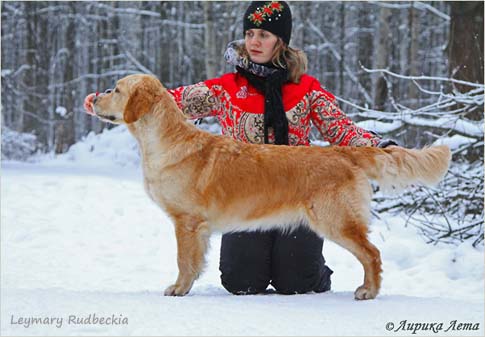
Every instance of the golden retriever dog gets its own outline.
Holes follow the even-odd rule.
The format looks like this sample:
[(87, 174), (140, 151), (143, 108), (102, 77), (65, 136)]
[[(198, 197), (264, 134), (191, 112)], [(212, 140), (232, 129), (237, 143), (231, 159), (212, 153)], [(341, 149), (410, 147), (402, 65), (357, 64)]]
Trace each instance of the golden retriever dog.
[(380, 287), (381, 260), (379, 251), (367, 238), (372, 194), (371, 179), (383, 187), (402, 187), (416, 183), (430, 185), (438, 183), (448, 170), (451, 154), (448, 146), (433, 146), (421, 150), (392, 147), (383, 149), (370, 147), (298, 147), (248, 144), (236, 141), (226, 136), (210, 134), (199, 129), (187, 120), (172, 97), (154, 76), (139, 74), (127, 76), (118, 81), (114, 90), (98, 96), (88, 104), (90, 113), (107, 122), (126, 125), (138, 142), (142, 160), (145, 190), (151, 199), (173, 220), (177, 242), (177, 260), (179, 272), (177, 280), (164, 291), (167, 296), (183, 296), (189, 292), (194, 282), (203, 270), (210, 234), (216, 232), (263, 230), (278, 227), (289, 229), (295, 224), (303, 223), (319, 235), (335, 242), (352, 253), (362, 264), (365, 274), (363, 284), (356, 289), (355, 298), (359, 300), (376, 298)]

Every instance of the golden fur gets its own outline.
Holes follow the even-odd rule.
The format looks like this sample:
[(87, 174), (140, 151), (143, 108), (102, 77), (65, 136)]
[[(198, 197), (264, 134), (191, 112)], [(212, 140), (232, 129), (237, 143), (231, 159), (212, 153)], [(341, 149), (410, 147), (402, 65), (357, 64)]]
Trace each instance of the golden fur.
[(130, 75), (120, 80), (112, 93), (100, 95), (93, 104), (93, 111), (100, 119), (117, 124), (125, 123), (138, 142), (142, 158), (145, 189), (150, 198), (164, 210), (174, 222), (177, 241), (179, 274), (176, 282), (165, 290), (165, 295), (182, 296), (189, 292), (194, 281), (202, 271), (210, 234), (215, 231), (252, 230), (279, 227), (290, 230), (292, 225), (303, 223), (320, 235), (335, 242), (355, 255), (362, 264), (365, 272), (364, 282), (355, 292), (355, 299), (372, 299), (378, 294), (381, 281), (381, 263), (379, 251), (367, 238), (372, 192), (369, 180), (375, 180), (383, 187), (404, 187), (410, 183), (436, 184), (447, 172), (451, 156), (449, 148), (443, 145), (416, 150), (393, 147), (383, 149), (368, 147), (297, 147), (247, 144), (233, 140), (228, 137), (209, 134), (188, 123), (171, 96), (157, 79), (148, 75)]

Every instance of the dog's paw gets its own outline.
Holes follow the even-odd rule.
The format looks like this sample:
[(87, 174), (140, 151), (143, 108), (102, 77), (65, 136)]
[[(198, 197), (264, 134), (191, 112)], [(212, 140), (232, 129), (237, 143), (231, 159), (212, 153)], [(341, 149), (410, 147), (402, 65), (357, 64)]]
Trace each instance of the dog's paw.
[(180, 285), (176, 284), (175, 284), (166, 288), (164, 292), (164, 296), (183, 296), (187, 294), (189, 292), (190, 288), (184, 287)]
[(363, 300), (374, 299), (377, 295), (378, 291), (376, 289), (368, 288), (363, 285), (359, 287), (358, 287), (355, 292), (354, 295), (356, 300)]

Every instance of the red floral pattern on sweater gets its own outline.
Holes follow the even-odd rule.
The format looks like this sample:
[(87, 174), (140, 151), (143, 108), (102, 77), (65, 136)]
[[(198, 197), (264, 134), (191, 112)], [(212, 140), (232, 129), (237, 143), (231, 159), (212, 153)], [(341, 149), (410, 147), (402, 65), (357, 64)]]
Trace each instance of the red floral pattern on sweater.
[[(264, 140), (264, 96), (248, 83), (244, 77), (236, 73), (231, 73), (218, 78), (169, 90), (181, 110), (192, 119), (213, 116), (217, 117), (221, 125), (223, 134), (243, 142), (263, 144)], [(289, 146), (310, 145), (309, 138), (312, 122), (322, 135), (324, 139), (333, 145), (350, 146), (377, 146), (380, 141), (379, 137), (353, 123), (339, 108), (334, 96), (330, 93), (324, 90), (316, 79), (307, 75), (303, 75), (299, 84), (291, 83), (285, 84), (282, 88), (283, 103), (289, 123)], [(274, 134), (272, 128), (268, 129), (269, 143), (274, 143)]]

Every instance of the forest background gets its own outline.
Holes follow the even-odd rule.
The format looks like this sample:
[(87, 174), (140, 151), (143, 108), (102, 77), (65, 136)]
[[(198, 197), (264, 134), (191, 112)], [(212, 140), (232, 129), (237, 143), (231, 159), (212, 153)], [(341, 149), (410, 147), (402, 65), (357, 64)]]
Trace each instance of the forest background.
[[(474, 245), (483, 244), (483, 199), (484, 25), (484, 2), (323, 2), (291, 1), (294, 23), (291, 45), (304, 50), (309, 58), (309, 74), (319, 79), (326, 89), (335, 94), (343, 110), (356, 122), (365, 122), (368, 128), (409, 148), (427, 145), (442, 139), (453, 145), (453, 165), (441, 190), (416, 188), (404, 196), (382, 204), (378, 211), (406, 210), (411, 222), (419, 227), (429, 242), (458, 242), (469, 240)], [(35, 153), (65, 153), (74, 144), (91, 132), (98, 133), (111, 126), (89, 117), (83, 111), (83, 99), (88, 93), (110, 89), (119, 78), (133, 73), (152, 73), (169, 88), (195, 83), (233, 70), (222, 58), (227, 43), (242, 38), (242, 15), (248, 3), (229, 1), (44, 1), (3, 1), (1, 7), (2, 159), (25, 160)], [(322, 137), (313, 129), (312, 140), (316, 145)], [(202, 124), (216, 123), (216, 119), (205, 119)]]

